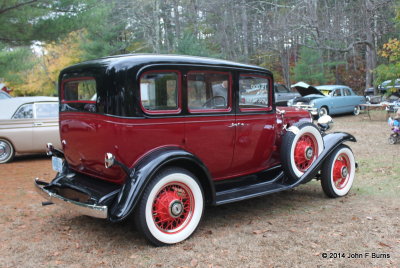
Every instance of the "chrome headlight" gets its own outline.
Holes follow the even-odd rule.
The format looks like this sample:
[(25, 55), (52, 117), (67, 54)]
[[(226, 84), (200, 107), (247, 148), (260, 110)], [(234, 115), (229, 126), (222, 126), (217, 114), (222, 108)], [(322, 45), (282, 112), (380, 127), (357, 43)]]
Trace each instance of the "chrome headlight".
[(314, 102), (310, 102), (309, 105), (310, 107), (314, 107), (315, 105), (315, 103)]
[(293, 104), (293, 99), (291, 99), (287, 101), (287, 106), (292, 106)]

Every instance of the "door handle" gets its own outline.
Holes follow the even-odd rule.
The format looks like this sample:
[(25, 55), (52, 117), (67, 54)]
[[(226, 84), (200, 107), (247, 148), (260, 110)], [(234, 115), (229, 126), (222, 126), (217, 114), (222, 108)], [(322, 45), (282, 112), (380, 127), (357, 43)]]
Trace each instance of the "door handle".
[(42, 126), (45, 124), (42, 122), (37, 122), (33, 123), (33, 126)]
[(238, 125), (235, 123), (231, 123), (231, 125), (227, 126), (231, 128), (233, 127), (236, 127)]
[(245, 124), (243, 123), (237, 123), (237, 126), (245, 126)]

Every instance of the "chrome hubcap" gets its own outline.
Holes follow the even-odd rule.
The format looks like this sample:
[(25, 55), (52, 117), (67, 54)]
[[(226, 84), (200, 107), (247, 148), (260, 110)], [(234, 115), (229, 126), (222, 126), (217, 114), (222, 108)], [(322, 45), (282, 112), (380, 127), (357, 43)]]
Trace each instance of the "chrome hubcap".
[(305, 151), (305, 157), (308, 161), (309, 160), (313, 157), (314, 154), (313, 149), (312, 147), (308, 147)]
[(172, 202), (170, 206), (170, 215), (175, 218), (180, 216), (182, 214), (183, 210), (183, 203), (177, 200), (173, 202)]
[(346, 178), (348, 174), (348, 168), (347, 167), (343, 167), (341, 171), (341, 174), (343, 178)]
[(0, 145), (0, 155), (3, 155), (5, 152), (5, 148), (1, 143)]

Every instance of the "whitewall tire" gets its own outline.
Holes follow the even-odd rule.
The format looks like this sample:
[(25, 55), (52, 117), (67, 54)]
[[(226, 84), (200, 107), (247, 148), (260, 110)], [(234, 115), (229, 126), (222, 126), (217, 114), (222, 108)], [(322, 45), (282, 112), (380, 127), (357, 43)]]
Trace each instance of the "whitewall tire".
[(188, 238), (196, 229), (202, 217), (204, 208), (204, 196), (203, 191), (196, 177), (191, 173), (186, 170), (179, 168), (169, 168), (159, 172), (146, 188), (136, 213), (136, 224), (150, 242), (158, 246), (178, 243)]
[(342, 145), (336, 149), (325, 161), (322, 168), (321, 185), (325, 194), (329, 197), (333, 198), (345, 196), (350, 190), (354, 181), (356, 165), (355, 164), (355, 159), (353, 153), (349, 147), (345, 145)]
[(12, 161), (13, 157), (14, 159), (15, 151), (13, 145), (7, 140), (3, 139), (0, 139), (0, 164), (2, 163), (6, 163)]
[(323, 139), (319, 130), (314, 124), (302, 122), (301, 123), (297, 123), (290, 127), (288, 129), (282, 140), (281, 151), (281, 161), (286, 175), (290, 178), (296, 180), (302, 176), (322, 152), (324, 147)]

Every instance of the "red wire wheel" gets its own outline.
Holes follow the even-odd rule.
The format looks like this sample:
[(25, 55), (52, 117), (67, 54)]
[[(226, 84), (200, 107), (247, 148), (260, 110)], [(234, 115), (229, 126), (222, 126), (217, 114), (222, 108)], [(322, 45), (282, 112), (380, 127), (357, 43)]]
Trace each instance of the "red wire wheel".
[(315, 137), (314, 136), (307, 133), (307, 134), (302, 135), (298, 140), (295, 146), (294, 153), (294, 159), (296, 166), (301, 172), (305, 172), (311, 165), (315, 160), (317, 156), (318, 152), (318, 144)]
[(354, 180), (355, 174), (355, 159), (353, 153), (349, 147), (343, 144), (342, 144), (330, 154), (330, 156), (324, 161), (321, 172), (321, 185), (325, 194), (329, 197), (335, 198), (343, 196), (347, 194), (352, 186)]
[(282, 139), (281, 148), (281, 162), (286, 176), (294, 181), (298, 180), (310, 167), (320, 154), (321, 154), (324, 147), (323, 140), (320, 131), (314, 124), (306, 122), (300, 122), (289, 127)]
[(333, 169), (333, 181), (336, 188), (340, 190), (341, 189), (345, 188), (349, 180), (350, 175), (351, 171), (350, 161), (347, 155), (343, 153), (339, 155), (335, 161)]
[(171, 167), (158, 172), (156, 176), (151, 180), (145, 190), (135, 213), (135, 221), (138, 228), (150, 242), (157, 246), (161, 246), (165, 245), (178, 243), (188, 238), (196, 229), (201, 219), (204, 208), (204, 194), (200, 184), (195, 175), (187, 170), (176, 167)]
[(178, 232), (190, 222), (195, 206), (195, 202), (192, 191), (184, 184), (177, 182), (173, 182), (164, 186), (154, 198), (152, 211), (154, 222), (161, 232), (172, 233)]

